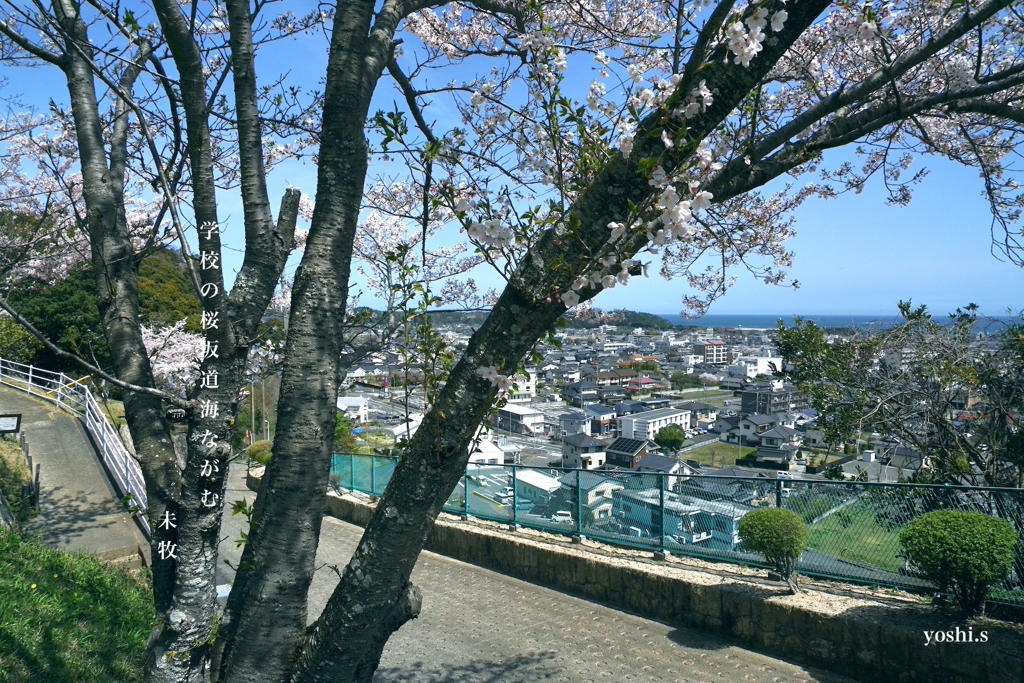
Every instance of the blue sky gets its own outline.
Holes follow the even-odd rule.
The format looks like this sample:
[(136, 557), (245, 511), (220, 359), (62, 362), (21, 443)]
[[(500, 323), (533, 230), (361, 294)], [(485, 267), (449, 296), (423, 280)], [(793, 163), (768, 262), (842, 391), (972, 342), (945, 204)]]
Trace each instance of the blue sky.
[[(878, 182), (872, 182), (861, 195), (849, 194), (830, 201), (810, 200), (797, 212), (796, 235), (787, 245), (797, 255), (789, 277), (802, 283), (799, 289), (763, 285), (746, 272), (737, 270), (738, 284), (713, 305), (709, 313), (809, 314), (891, 314), (898, 300), (911, 298), (940, 314), (973, 301), (991, 316), (1024, 308), (1024, 273), (1022, 269), (992, 255), (989, 232), (991, 220), (976, 172), (936, 157), (915, 160), (914, 171), (924, 165), (932, 172), (915, 190), (913, 200), (908, 207), (887, 206)], [(593, 303), (604, 309), (627, 308), (657, 313), (678, 313), (687, 288), (683, 281), (668, 282), (654, 274), (648, 279), (634, 278), (628, 287), (618, 287), (599, 295)], [(269, 79), (268, 64), (294, 70), (293, 75), (312, 88), (324, 71), (326, 40), (320, 35), (270, 45), (263, 54), (259, 75)], [(7, 97), (18, 95), (44, 109), (50, 97), (66, 107), (66, 87), (60, 72), (53, 68), (4, 70), (9, 82), (2, 92)], [(286, 186), (294, 185), (313, 196), (317, 171), (311, 165), (289, 162), (278, 167), (270, 177), (271, 200), (275, 209)], [(241, 247), (241, 202), (237, 191), (219, 193), (221, 217), (232, 246)], [(383, 80), (374, 106), (389, 109), (399, 94)], [(226, 276), (241, 263), (241, 252), (225, 250)], [(502, 283), (496, 275), (482, 272), (475, 274), (480, 284), (497, 287)], [(456, 74), (438, 73), (432, 79), (472, 77), (465, 71)], [(443, 117), (444, 112), (437, 107), (430, 117)], [(581, 87), (590, 82), (587, 74)]]
[[(799, 289), (764, 285), (745, 272), (737, 272), (737, 285), (713, 305), (709, 313), (820, 314), (869, 315), (895, 313), (898, 300), (912, 299), (916, 303), (926, 303), (932, 312), (944, 314), (973, 301), (990, 315), (1001, 315), (1006, 308), (1024, 308), (1024, 270), (991, 254), (989, 206), (981, 195), (982, 184), (976, 172), (940, 158), (930, 157), (916, 161), (932, 171), (914, 191), (914, 198), (907, 207), (887, 206), (879, 183), (871, 183), (861, 195), (848, 194), (832, 200), (810, 200), (796, 212), (795, 236), (787, 245), (796, 254), (790, 277), (802, 283)], [(686, 284), (653, 278), (600, 294), (595, 304), (603, 309), (630, 308), (659, 313), (678, 313)]]

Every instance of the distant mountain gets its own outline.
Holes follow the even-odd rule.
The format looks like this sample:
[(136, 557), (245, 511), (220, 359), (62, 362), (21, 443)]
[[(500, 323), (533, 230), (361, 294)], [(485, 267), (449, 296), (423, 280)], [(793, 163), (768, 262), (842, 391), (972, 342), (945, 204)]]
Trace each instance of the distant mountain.
[[(621, 309), (614, 311), (603, 311), (598, 308), (578, 312), (564, 318), (569, 328), (576, 329), (596, 328), (602, 325), (612, 325), (630, 328), (642, 328), (652, 330), (667, 330), (677, 327), (663, 317), (652, 314)], [(430, 320), (435, 326), (450, 325), (466, 325), (477, 327), (481, 325), (490, 313), (486, 311), (444, 311), (428, 313)]]
[(672, 323), (660, 316), (648, 313), (631, 311), (623, 309), (612, 311), (603, 311), (597, 308), (581, 311), (565, 318), (569, 328), (578, 329), (592, 328), (604, 325), (612, 325), (630, 328), (642, 328), (646, 330), (669, 330), (675, 327)]

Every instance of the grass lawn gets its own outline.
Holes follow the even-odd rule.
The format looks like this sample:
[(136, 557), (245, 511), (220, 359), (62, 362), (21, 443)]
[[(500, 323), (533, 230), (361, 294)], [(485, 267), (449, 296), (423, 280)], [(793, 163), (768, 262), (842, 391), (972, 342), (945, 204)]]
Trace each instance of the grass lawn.
[(868, 503), (861, 500), (810, 527), (807, 546), (833, 556), (886, 571), (897, 572), (903, 565), (903, 561), (897, 556), (899, 551), (898, 533), (879, 526)]
[(0, 528), (0, 679), (5, 683), (131, 683), (141, 681), (146, 643), (154, 620), (151, 591), (143, 582), (124, 571), (104, 565), (92, 557), (55, 551)]
[(98, 400), (101, 409), (110, 421), (113, 426), (118, 427), (122, 424), (126, 423), (124, 417), (124, 407), (122, 401), (108, 400), (105, 402)]
[(30, 499), (23, 500), (21, 494), (22, 486), (31, 482), (32, 478), (19, 443), (7, 435), (0, 439), (0, 488), (16, 519), (23, 521), (33, 514), (30, 505)]
[(697, 460), (703, 465), (722, 467), (734, 465), (738, 459), (752, 452), (750, 448), (738, 447), (734, 444), (728, 444), (716, 441), (696, 449), (682, 453), (679, 457), (684, 460)]

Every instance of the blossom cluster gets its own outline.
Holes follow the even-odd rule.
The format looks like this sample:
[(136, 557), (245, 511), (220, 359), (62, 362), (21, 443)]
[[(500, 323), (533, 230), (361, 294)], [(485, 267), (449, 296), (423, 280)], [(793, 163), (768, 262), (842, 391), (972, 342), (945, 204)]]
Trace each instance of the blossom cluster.
[(167, 327), (157, 327), (141, 326), (142, 340), (149, 356), (154, 378), (171, 391), (183, 396), (196, 380), (205, 348), (205, 340), (203, 336), (184, 331), (185, 319)]
[(736, 21), (730, 24), (725, 31), (729, 49), (734, 55), (734, 63), (749, 67), (750, 62), (763, 48), (762, 44), (766, 37), (764, 31), (770, 21), (772, 30), (778, 32), (782, 30), (789, 14), (784, 10), (780, 10), (769, 16), (768, 10), (760, 7), (742, 22)]
[(493, 366), (485, 366), (477, 369), (476, 374), (501, 391), (507, 391), (512, 388), (513, 384), (512, 378), (503, 374), (498, 373), (497, 368)]
[(514, 234), (511, 229), (504, 226), (499, 218), (494, 218), (481, 222), (471, 222), (467, 231), (470, 238), (488, 248), (506, 248), (512, 246), (515, 240)]
[(704, 111), (713, 104), (714, 99), (712, 94), (706, 86), (706, 80), (701, 80), (699, 84), (693, 89), (687, 98), (686, 104), (673, 110), (673, 114), (678, 117), (683, 117), (687, 119), (692, 119), (698, 114)]

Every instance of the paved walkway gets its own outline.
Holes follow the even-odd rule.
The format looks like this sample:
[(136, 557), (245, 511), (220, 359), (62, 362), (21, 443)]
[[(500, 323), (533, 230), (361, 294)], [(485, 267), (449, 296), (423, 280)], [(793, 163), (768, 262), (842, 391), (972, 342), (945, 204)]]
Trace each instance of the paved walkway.
[(51, 404), (14, 389), (0, 385), (0, 413), (22, 413), (22, 425), (33, 461), (40, 466), (40, 514), (26, 526), (26, 531), (39, 536), (45, 543), (60, 550), (84, 552), (108, 560), (125, 560), (130, 564), (139, 565), (139, 552), (148, 557), (149, 551), (148, 541), (125, 510), (97, 454), (92, 442), (80, 420)]
[[(425, 551), (413, 572), (413, 581), (422, 588), (424, 599), (421, 616), (400, 629), (386, 646), (375, 681), (385, 683), (531, 683), (537, 681), (588, 683), (597, 681), (761, 683), (816, 681), (822, 683), (850, 683), (849, 679), (824, 672), (810, 670), (737, 647), (721, 639), (695, 630), (674, 628)], [(317, 563), (318, 569), (311, 587), (310, 615), (319, 615), (338, 579), (329, 565), (343, 566), (354, 550), (362, 529), (332, 518), (324, 518)]]
[[(532, 683), (536, 681), (583, 683), (598, 681), (773, 683), (815, 681), (821, 683), (850, 683), (847, 678), (810, 670), (736, 647), (721, 639), (696, 631), (667, 626), (430, 553), (424, 552), (412, 576), (425, 597), (420, 618), (404, 626), (387, 644), (375, 680), (381, 683)], [(42, 513), (36, 525), (43, 537), (58, 547), (89, 552), (124, 550), (125, 543), (145, 546), (144, 538), (120, 507), (82, 426), (73, 417), (21, 393), (0, 387), (0, 412), (20, 412), (33, 456), (42, 466)], [(363, 530), (332, 518), (325, 517), (310, 598), (310, 619), (318, 616), (338, 580), (330, 565), (345, 566)], [(222, 529), (221, 557), (236, 565), (241, 552), (234, 544), (245, 518), (225, 513)], [(226, 511), (233, 499), (255, 497), (244, 485), (245, 466), (231, 466)], [(235, 576), (230, 566), (221, 562), (217, 582), (226, 586)]]
[[(849, 679), (825, 672), (814, 671), (739, 648), (722, 639), (698, 631), (671, 627), (424, 551), (412, 577), (423, 593), (422, 616), (407, 624), (390, 639), (374, 679), (375, 683), (589, 683), (603, 681), (714, 683), (853, 683)], [(322, 525), (316, 572), (310, 590), (309, 621), (318, 617), (339, 579), (330, 566), (345, 567), (362, 533), (362, 529), (327, 516)], [(221, 553), (235, 565), (241, 552), (233, 544), (241, 528), (240, 517), (224, 514)], [(244, 484), (245, 466), (234, 465), (229, 472), (226, 510), (234, 499), (256, 497)], [(233, 570), (222, 564), (217, 583), (233, 581)]]

